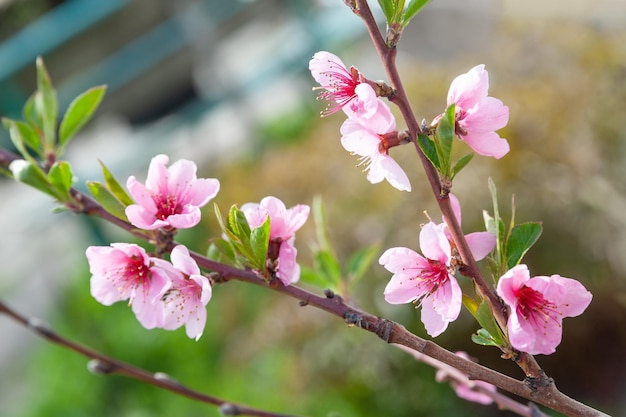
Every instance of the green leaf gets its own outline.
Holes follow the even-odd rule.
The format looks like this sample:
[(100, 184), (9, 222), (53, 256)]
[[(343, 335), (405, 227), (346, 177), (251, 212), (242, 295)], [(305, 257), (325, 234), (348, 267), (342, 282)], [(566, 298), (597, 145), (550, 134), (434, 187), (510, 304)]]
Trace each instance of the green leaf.
[(254, 261), (255, 257), (251, 246), (250, 239), (251, 231), (244, 214), (238, 209), (236, 205), (232, 206), (229, 212), (228, 223), (224, 223), (223, 219), (216, 204), (214, 205), (217, 218), (221, 228), (231, 242), (237, 253), (243, 257), (242, 262), (249, 264)]
[(418, 134), (418, 144), (420, 148), (424, 154), (431, 162), (436, 169), (441, 173), (441, 168), (439, 160), (435, 142), (431, 140), (428, 136), (422, 134)]
[(379, 243), (374, 245), (360, 249), (353, 253), (349, 259), (347, 265), (347, 275), (350, 281), (350, 285), (353, 285), (363, 277), (373, 263), (380, 251), (380, 247)]
[(62, 120), (59, 131), (59, 146), (57, 156), (59, 156), (67, 144), (80, 129), (89, 121), (101, 102), (106, 90), (106, 86), (98, 86), (90, 89), (75, 98), (69, 106)]
[(37, 84), (38, 90), (35, 94), (35, 111), (39, 116), (39, 118), (42, 122), (44, 140), (47, 144), (47, 149), (53, 149), (56, 137), (56, 127), (58, 115), (58, 104), (56, 92), (53, 87), (51, 80), (42, 58), (38, 57), (36, 61), (37, 73)]
[(462, 301), (464, 305), (472, 315), (472, 316), (478, 320), (477, 317), (477, 311), (479, 306), (477, 302), (471, 297), (465, 294), (462, 294)]
[(235, 250), (233, 246), (230, 241), (220, 238), (212, 240), (207, 252), (207, 256), (208, 258), (217, 262), (224, 263), (235, 266), (239, 266), (237, 260)]
[(65, 196), (59, 194), (50, 183), (44, 171), (34, 162), (25, 160), (14, 160), (9, 166), (9, 168), (12, 173), (14, 178), (18, 181), (29, 185), (57, 199), (61, 199)]
[(69, 191), (74, 182), (74, 178), (70, 164), (66, 161), (56, 161), (49, 170), (48, 175), (48, 179), (51, 185), (58, 190), (59, 194), (66, 196), (62, 201), (69, 201), (70, 199)]
[(496, 323), (491, 310), (488, 303), (482, 302), (479, 306), (476, 313), (476, 318), (479, 323), (490, 335), (493, 340), (499, 345), (504, 345), (503, 339), (501, 335), (501, 331)]
[(133, 200), (126, 191), (120, 184), (103, 162), (99, 160), (105, 182), (109, 190), (122, 204), (126, 206), (134, 204)]
[(438, 157), (440, 162), (442, 175), (449, 177), (451, 176), (450, 168), (451, 160), (452, 143), (455, 131), (455, 105), (453, 102), (446, 110), (438, 124), (436, 131), (435, 140)]
[(122, 220), (127, 221), (127, 218), (125, 212), (125, 205), (121, 203), (111, 191), (102, 183), (94, 181), (88, 181), (87, 185), (94, 198), (107, 212)]
[(472, 152), (460, 158), (456, 163), (452, 169), (452, 179), (471, 161), (474, 155), (474, 153)]
[(378, 0), (378, 2), (386, 18), (387, 24), (389, 24), (393, 21), (394, 13), (395, 9), (393, 0)]
[(342, 278), (340, 266), (338, 261), (334, 255), (326, 251), (320, 250), (314, 254), (314, 262), (315, 270), (327, 281), (327, 286), (333, 289), (339, 288)]
[(4, 126), (9, 132), (12, 142), (16, 148), (25, 158), (29, 158), (30, 154), (26, 150), (25, 146), (36, 152), (37, 155), (42, 156), (42, 149), (40, 139), (35, 130), (27, 123), (2, 117), (2, 122)]
[(523, 257), (532, 246), (536, 243), (542, 232), (542, 224), (539, 222), (527, 222), (513, 227), (507, 241), (506, 247), (507, 269), (510, 269), (520, 263)]
[(270, 218), (268, 216), (262, 225), (253, 229), (250, 235), (250, 242), (253, 255), (254, 255), (253, 264), (257, 269), (265, 270), (266, 261), (268, 254), (270, 231)]
[(430, 0), (410, 0), (408, 5), (404, 14), (402, 25), (405, 28), (409, 23), (421, 10), (424, 6), (430, 2)]
[(316, 238), (319, 245), (320, 249), (331, 253), (335, 253), (330, 242), (327, 222), (326, 217), (326, 213), (321, 196), (314, 196), (313, 202), (313, 206), (312, 208), (315, 226)]
[(482, 328), (478, 330), (476, 334), (472, 334), (471, 339), (474, 343), (485, 346), (492, 346), (499, 347), (499, 345), (488, 331)]
[(488, 177), (488, 187), (491, 195), (494, 212), (493, 221), (490, 230), (490, 225), (487, 225), (487, 230), (495, 234), (497, 239), (496, 244), (496, 255), (495, 259), (498, 272), (504, 272), (503, 268), (505, 260), (504, 258), (505, 254), (504, 241), (504, 225), (499, 213), (498, 199), (496, 186), (491, 177)]
[(41, 128), (42, 124), (41, 118), (40, 118), (35, 109), (35, 97), (36, 93), (33, 93), (28, 99), (25, 104), (23, 108), (22, 113), (24, 119), (32, 125)]
[(305, 266), (301, 266), (300, 281), (302, 283), (308, 284), (321, 289), (324, 289), (328, 288), (332, 290), (336, 290), (336, 288), (329, 288), (328, 282), (325, 276), (317, 271), (311, 268)]

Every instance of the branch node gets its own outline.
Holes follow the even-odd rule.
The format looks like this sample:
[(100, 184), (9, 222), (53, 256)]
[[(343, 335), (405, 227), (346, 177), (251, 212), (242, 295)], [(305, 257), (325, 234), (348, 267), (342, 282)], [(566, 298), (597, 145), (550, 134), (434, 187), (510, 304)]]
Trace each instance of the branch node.
[(27, 319), (27, 327), (32, 330), (46, 337), (50, 337), (53, 335), (52, 331), (47, 323), (40, 319), (35, 317)]
[(394, 322), (386, 319), (380, 319), (379, 324), (376, 325), (375, 330), (375, 334), (387, 343), (389, 343), (390, 338), (393, 328), (395, 324)]
[(233, 404), (229, 403), (223, 403), (223, 404), (219, 406), (219, 411), (221, 415), (226, 416), (236, 416), (241, 414), (239, 407)]
[(95, 375), (106, 375), (114, 372), (114, 367), (112, 363), (98, 359), (91, 359), (87, 364), (87, 368), (89, 372)]
[(350, 327), (356, 326), (369, 331), (369, 327), (367, 321), (365, 321), (362, 315), (358, 313), (351, 311), (346, 311), (344, 314), (344, 320), (348, 325)]
[(154, 379), (158, 380), (159, 381), (166, 382), (173, 385), (178, 385), (178, 386), (182, 385), (168, 374), (163, 372), (155, 372), (153, 375)]

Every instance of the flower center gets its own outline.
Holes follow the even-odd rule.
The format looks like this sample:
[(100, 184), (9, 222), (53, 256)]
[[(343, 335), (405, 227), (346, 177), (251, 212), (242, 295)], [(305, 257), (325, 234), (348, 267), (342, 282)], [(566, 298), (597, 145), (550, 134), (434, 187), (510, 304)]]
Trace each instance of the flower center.
[(445, 264), (440, 263), (439, 261), (428, 259), (429, 264), (429, 268), (422, 270), (420, 274), (417, 278), (421, 281), (421, 283), (427, 291), (428, 294), (431, 294), (437, 291), (437, 289), (442, 285), (446, 283), (449, 278), (449, 274), (448, 269)]
[(341, 65), (331, 62), (329, 71), (323, 72), (329, 79), (329, 85), (320, 86), (322, 90), (318, 96), (318, 100), (326, 100), (337, 105), (329, 104), (327, 108), (322, 112), (322, 116), (327, 116), (336, 112), (349, 103), (352, 99), (356, 97), (355, 88), (359, 84), (358, 77), (358, 72), (354, 67), (349, 71)]
[(138, 288), (144, 288), (144, 290), (148, 288), (151, 277), (151, 272), (149, 267), (144, 264), (143, 257), (132, 255), (127, 258), (127, 262), (123, 267), (116, 271), (114, 278), (116, 285), (120, 295), (124, 295), (130, 290), (130, 299), (129, 301), (131, 304), (134, 297), (134, 291)]
[(522, 286), (517, 293), (518, 301), (517, 312), (535, 326), (541, 326), (545, 327), (550, 320), (553, 320), (560, 324), (559, 315), (556, 305), (550, 301), (545, 299), (542, 293), (539, 292), (528, 286)]
[(156, 217), (161, 220), (165, 219), (172, 215), (182, 213), (182, 206), (178, 200), (177, 196), (169, 195), (164, 196), (159, 194), (155, 199), (157, 210)]

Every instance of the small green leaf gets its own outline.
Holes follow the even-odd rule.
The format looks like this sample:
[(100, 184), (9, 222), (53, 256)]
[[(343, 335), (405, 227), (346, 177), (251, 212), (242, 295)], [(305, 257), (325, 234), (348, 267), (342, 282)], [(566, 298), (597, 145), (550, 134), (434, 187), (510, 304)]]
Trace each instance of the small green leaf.
[(75, 98), (69, 106), (62, 120), (59, 131), (59, 149), (57, 155), (59, 155), (67, 144), (78, 131), (89, 121), (101, 102), (106, 90), (106, 86), (98, 86), (90, 89)]
[(327, 223), (326, 218), (326, 213), (321, 196), (315, 196), (313, 200), (313, 206), (312, 208), (315, 226), (316, 236), (317, 241), (319, 245), (320, 249), (331, 253), (335, 253), (330, 242)]
[(456, 163), (452, 169), (452, 179), (471, 161), (474, 155), (474, 153), (472, 152), (460, 158)]
[(424, 6), (430, 2), (430, 0), (410, 0), (405, 12), (402, 25), (405, 28), (409, 23), (421, 10)]
[(455, 131), (455, 104), (453, 103), (448, 107), (440, 120), (436, 130), (435, 140), (437, 152), (441, 167), (441, 173), (447, 177), (451, 176), (450, 168), (451, 160), (452, 143)]
[(41, 130), (42, 123), (41, 119), (35, 110), (35, 93), (33, 93), (28, 99), (23, 107), (22, 114), (25, 120), (32, 125), (40, 128)]
[(363, 277), (373, 263), (380, 251), (380, 247), (379, 243), (374, 245), (360, 249), (353, 253), (349, 259), (347, 265), (347, 275), (350, 281), (350, 284), (353, 285)]
[(314, 254), (314, 262), (315, 270), (326, 280), (328, 288), (335, 289), (339, 287), (342, 277), (339, 263), (335, 256), (326, 251), (321, 250)]
[(504, 225), (499, 213), (498, 199), (496, 186), (491, 177), (488, 177), (488, 187), (492, 198), (492, 202), (494, 211), (493, 222), (491, 226), (487, 225), (487, 230), (495, 234), (497, 240), (496, 243), (496, 252), (495, 259), (498, 272), (504, 272), (503, 269), (505, 261), (504, 256), (505, 256), (504, 239)]
[(109, 190), (122, 204), (126, 206), (134, 204), (133, 200), (105, 165), (102, 161), (99, 161), (102, 171), (105, 182)]
[(435, 142), (431, 140), (428, 136), (422, 134), (418, 134), (418, 144), (420, 148), (424, 154), (431, 162), (436, 169), (441, 173), (441, 168), (438, 156)]
[(527, 222), (513, 227), (507, 241), (506, 249), (507, 265), (507, 269), (510, 269), (520, 263), (523, 257), (532, 246), (536, 243), (542, 232), (542, 224), (539, 222)]
[(472, 334), (471, 339), (474, 343), (485, 346), (493, 346), (497, 347), (501, 345), (499, 345), (488, 331), (482, 328), (477, 331), (477, 334)]
[(302, 283), (308, 284), (321, 289), (325, 289), (328, 288), (332, 290), (336, 290), (336, 288), (330, 288), (327, 280), (325, 276), (317, 271), (311, 268), (305, 266), (301, 266), (300, 281)]
[(56, 127), (58, 115), (58, 104), (56, 92), (53, 87), (51, 80), (42, 58), (38, 57), (36, 61), (37, 73), (37, 86), (38, 90), (35, 94), (35, 111), (39, 116), (39, 118), (42, 122), (42, 126), (44, 135), (44, 139), (48, 145), (47, 149), (53, 149), (56, 136)]
[(253, 265), (258, 269), (265, 270), (266, 261), (268, 253), (270, 230), (270, 218), (268, 216), (262, 225), (253, 229), (250, 236), (250, 242), (253, 255), (254, 253)]
[(118, 218), (127, 221), (127, 218), (125, 212), (125, 207), (105, 185), (99, 182), (93, 181), (88, 181), (87, 185), (94, 198), (106, 211)]
[(64, 201), (70, 200), (69, 191), (73, 184), (74, 178), (70, 164), (66, 161), (56, 161), (49, 170), (48, 177), (50, 184), (58, 190), (60, 194), (65, 196)]
[(212, 260), (222, 263), (224, 263), (235, 266), (239, 266), (237, 260), (235, 250), (233, 246), (230, 241), (220, 238), (212, 240), (207, 252), (207, 257)]
[(491, 310), (488, 303), (482, 302), (479, 306), (476, 313), (476, 318), (479, 323), (483, 328), (486, 331), (490, 334), (492, 339), (499, 345), (504, 345), (503, 339), (501, 335), (501, 331), (496, 323)]
[(472, 315), (473, 316), (477, 319), (477, 311), (479, 306), (477, 302), (471, 297), (465, 294), (462, 294), (462, 301), (464, 305)]
[(41, 145), (40, 139), (34, 129), (27, 123), (6, 118), (2, 118), (2, 122), (5, 128), (9, 131), (10, 137), (15, 147), (25, 158), (29, 158), (30, 156), (25, 147), (27, 147), (36, 152), (37, 155), (42, 156)]
[(14, 178), (18, 181), (29, 185), (57, 199), (64, 197), (58, 194), (54, 187), (52, 187), (44, 171), (37, 165), (34, 162), (25, 160), (14, 160), (9, 166), (9, 168), (12, 173)]
[(394, 13), (395, 9), (393, 0), (378, 0), (378, 2), (386, 18), (387, 23), (389, 24), (393, 21)]

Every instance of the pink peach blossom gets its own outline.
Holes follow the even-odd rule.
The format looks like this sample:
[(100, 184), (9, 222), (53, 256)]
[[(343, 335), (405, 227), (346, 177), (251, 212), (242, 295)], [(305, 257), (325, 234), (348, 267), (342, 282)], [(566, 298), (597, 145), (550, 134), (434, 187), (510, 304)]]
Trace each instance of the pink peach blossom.
[(197, 179), (196, 174), (197, 166), (191, 161), (182, 159), (167, 167), (168, 159), (167, 155), (157, 155), (151, 161), (145, 186), (132, 175), (127, 182), (127, 187), (131, 195), (137, 203), (126, 207), (126, 214), (130, 222), (135, 226), (142, 229), (152, 230), (164, 227), (175, 228), (189, 228), (198, 224), (201, 217), (200, 208), (207, 204), (219, 192), (219, 181), (215, 179)]
[(562, 319), (566, 317), (574, 317), (580, 315), (591, 302), (592, 296), (579, 281), (557, 275), (531, 277), (527, 265), (521, 264), (512, 268), (500, 278), (497, 287), (497, 293), (511, 309), (507, 324), (509, 341), (514, 348), (530, 354), (550, 354), (554, 353), (562, 338)]
[(162, 322), (162, 306), (160, 302), (160, 294), (168, 289), (170, 282), (167, 274), (163, 269), (156, 266), (153, 259), (148, 256), (144, 249), (134, 244), (120, 243), (114, 243), (107, 247), (92, 246), (85, 250), (92, 276), (90, 282), (92, 296), (99, 302), (107, 306), (119, 301), (128, 299), (134, 313), (141, 324), (148, 329), (161, 326)]
[(167, 330), (174, 330), (185, 324), (187, 336), (198, 340), (202, 335), (206, 322), (206, 306), (212, 297), (212, 290), (208, 279), (202, 275), (196, 263), (191, 257), (187, 248), (182, 245), (178, 245), (171, 252), (171, 265), (164, 265), (172, 285), (163, 289), (159, 297), (163, 303), (163, 322), (161, 327)]
[[(365, 165), (365, 170), (368, 171), (367, 180), (374, 184), (378, 183), (385, 179), (394, 187), (400, 190), (411, 191), (411, 185), (406, 174), (393, 158), (389, 154), (385, 146), (384, 135), (396, 131), (395, 119), (386, 104), (376, 99), (376, 112), (371, 114), (359, 113), (349, 113), (350, 117), (342, 125), (340, 131), (342, 135), (341, 143), (346, 150), (361, 157), (360, 165)], [(368, 84), (362, 84), (357, 87), (360, 95), (367, 96), (374, 94), (373, 89)]]
[(422, 309), (421, 319), (429, 335), (436, 337), (446, 329), (449, 323), (455, 320), (459, 315), (462, 303), (462, 292), (451, 270), (451, 247), (443, 229), (443, 225), (437, 225), (431, 222), (422, 227), (420, 234), (420, 247), (424, 255), (422, 256), (410, 249), (402, 247), (391, 248), (384, 252), (378, 262), (394, 274), (384, 291), (385, 300), (392, 304), (400, 304), (419, 301)]
[(456, 104), (456, 134), (464, 141), (477, 153), (481, 155), (494, 157), (498, 159), (504, 156), (510, 150), (508, 142), (495, 132), (508, 124), (509, 110), (500, 100), (488, 96), (489, 82), (488, 72), (484, 69), (484, 65), (478, 65), (466, 73), (458, 76), (451, 83), (447, 99), (447, 105)]
[(252, 229), (261, 226), (269, 215), (270, 223), (270, 248), (269, 252), (273, 251), (272, 247), (278, 246), (277, 263), (277, 276), (285, 286), (298, 282), (300, 275), (300, 267), (296, 262), (297, 249), (293, 246), (295, 239), (295, 232), (303, 226), (307, 219), (311, 208), (306, 205), (297, 205), (291, 208), (287, 209), (283, 202), (277, 198), (270, 196), (262, 199), (260, 203), (247, 203), (240, 207)]
[(321, 114), (325, 116), (335, 113), (356, 98), (355, 87), (360, 83), (358, 79), (358, 72), (355, 70), (348, 70), (340, 58), (333, 54), (325, 51), (320, 51), (315, 54), (309, 63), (309, 69), (313, 77), (320, 85), (319, 89), (323, 90), (318, 96), (318, 100), (324, 100), (329, 101), (328, 108)]

